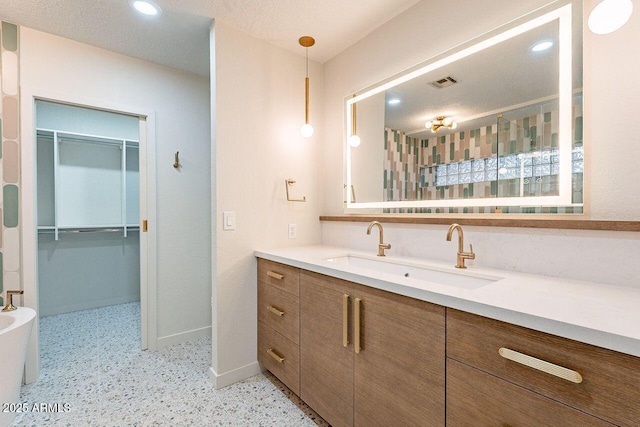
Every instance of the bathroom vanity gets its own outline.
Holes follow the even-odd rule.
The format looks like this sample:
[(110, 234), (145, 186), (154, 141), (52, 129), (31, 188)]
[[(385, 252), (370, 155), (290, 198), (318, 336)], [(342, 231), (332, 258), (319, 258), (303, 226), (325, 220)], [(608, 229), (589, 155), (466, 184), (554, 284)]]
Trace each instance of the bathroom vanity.
[(640, 346), (639, 315), (640, 290), (481, 268), (458, 270), (446, 263), (395, 257), (382, 258), (342, 248), (307, 247), (258, 252), (258, 360), (333, 426), (414, 425), (434, 426), (483, 425), (533, 426), (550, 425), (577, 426), (640, 425)]

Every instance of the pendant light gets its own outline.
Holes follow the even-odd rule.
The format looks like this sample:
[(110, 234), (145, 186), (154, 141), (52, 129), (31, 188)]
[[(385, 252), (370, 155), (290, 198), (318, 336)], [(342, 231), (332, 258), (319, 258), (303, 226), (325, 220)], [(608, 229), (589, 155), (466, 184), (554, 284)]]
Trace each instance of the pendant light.
[(602, 35), (611, 33), (619, 29), (628, 21), (632, 14), (633, 10), (633, 4), (631, 0), (604, 0), (595, 6), (590, 15), (588, 21), (588, 26), (593, 33)]
[(313, 126), (309, 123), (309, 88), (308, 65), (308, 48), (314, 45), (315, 41), (312, 37), (308, 36), (304, 36), (299, 39), (299, 44), (305, 48), (306, 54), (306, 66), (305, 89), (305, 123), (301, 126), (300, 131), (303, 137), (308, 138), (312, 136), (314, 132)]
[[(351, 134), (348, 140), (351, 147), (355, 147), (354, 148), (359, 146), (361, 142), (361, 138), (357, 135), (356, 126), (356, 104), (354, 101), (352, 104), (352, 115), (351, 113), (352, 121), (352, 125)], [(352, 95), (355, 99), (356, 95), (356, 94)]]

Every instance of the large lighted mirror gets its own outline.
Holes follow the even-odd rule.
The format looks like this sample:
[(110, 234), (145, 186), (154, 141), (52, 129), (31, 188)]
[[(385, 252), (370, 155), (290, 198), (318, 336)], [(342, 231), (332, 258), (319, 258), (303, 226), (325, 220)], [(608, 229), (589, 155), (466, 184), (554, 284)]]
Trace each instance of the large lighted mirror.
[(430, 60), (406, 72), (345, 98), (346, 126), (345, 138), (346, 154), (345, 206), (347, 212), (375, 208), (378, 212), (455, 213), (519, 212), (550, 213), (581, 213), (583, 157), (582, 140), (582, 3), (577, 1), (557, 8), (536, 12)]

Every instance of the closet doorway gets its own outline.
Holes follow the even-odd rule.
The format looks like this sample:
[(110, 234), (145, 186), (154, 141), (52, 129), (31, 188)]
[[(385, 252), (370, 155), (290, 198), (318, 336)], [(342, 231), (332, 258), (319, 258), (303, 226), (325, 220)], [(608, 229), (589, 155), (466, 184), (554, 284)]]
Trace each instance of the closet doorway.
[[(154, 152), (152, 138), (153, 116), (123, 108), (116, 109), (44, 98), (31, 94), (33, 122), (29, 126), (33, 143), (30, 153), (23, 153), (24, 182), (23, 187), (25, 204), (23, 211), (32, 211), (31, 225), (25, 219), (24, 275), (25, 305), (35, 308), (38, 313), (38, 321), (32, 334), (25, 372), (26, 383), (38, 380), (40, 352), (47, 351), (48, 342), (63, 340), (67, 336), (75, 336), (77, 340), (112, 339), (116, 345), (119, 335), (138, 336), (141, 349), (155, 348), (155, 307), (149, 304), (155, 294), (155, 248), (149, 242), (155, 239), (155, 230), (148, 225), (154, 216), (155, 193), (148, 190), (155, 186), (155, 179), (150, 180)], [(124, 329), (114, 330), (108, 326), (112, 318), (126, 314), (133, 321)], [(33, 198), (27, 197), (27, 186), (32, 192)], [(33, 160), (25, 169), (26, 158)], [(34, 201), (30, 210), (27, 200)]]

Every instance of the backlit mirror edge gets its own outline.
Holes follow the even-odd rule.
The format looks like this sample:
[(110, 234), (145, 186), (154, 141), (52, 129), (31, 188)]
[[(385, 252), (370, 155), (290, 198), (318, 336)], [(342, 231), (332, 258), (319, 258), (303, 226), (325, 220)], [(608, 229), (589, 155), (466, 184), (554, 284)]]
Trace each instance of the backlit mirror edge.
[[(371, 210), (388, 209), (483, 207), (499, 206), (540, 207), (557, 207), (562, 206), (583, 207), (585, 203), (571, 203), (571, 168), (572, 130), (571, 113), (573, 92), (572, 83), (572, 3), (568, 2), (553, 2), (513, 20), (491, 31), (485, 33), (426, 60), (421, 63), (357, 92), (358, 96), (350, 95), (344, 97), (344, 140), (343, 144), (345, 164), (344, 213), (371, 213)], [(559, 23), (559, 119), (559, 192), (558, 196), (511, 197), (476, 199), (426, 200), (375, 202), (361, 202), (353, 201), (351, 171), (351, 149), (348, 140), (352, 121), (351, 106), (359, 101), (480, 51), (557, 19)]]

